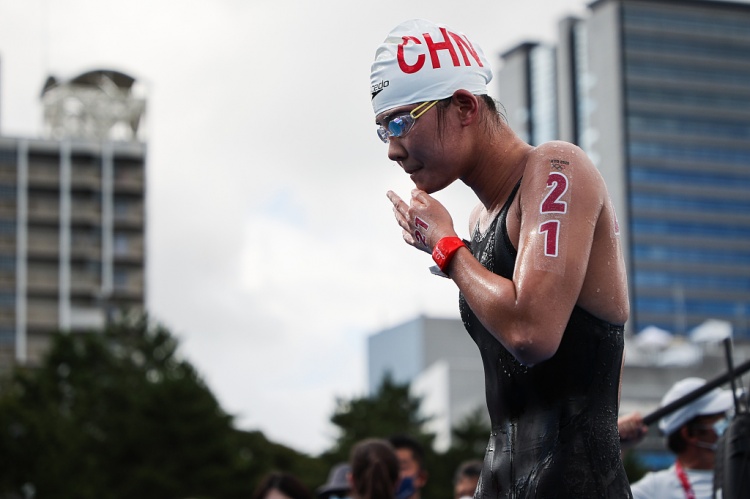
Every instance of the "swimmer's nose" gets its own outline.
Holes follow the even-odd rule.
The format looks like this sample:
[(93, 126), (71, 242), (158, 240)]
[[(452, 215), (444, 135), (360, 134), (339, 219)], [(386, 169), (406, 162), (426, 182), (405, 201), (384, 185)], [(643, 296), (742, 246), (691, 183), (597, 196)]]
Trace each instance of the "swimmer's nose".
[(407, 157), (405, 148), (400, 144), (400, 139), (393, 137), (389, 140), (388, 147), (388, 155), (389, 159), (395, 162), (399, 162), (404, 160)]

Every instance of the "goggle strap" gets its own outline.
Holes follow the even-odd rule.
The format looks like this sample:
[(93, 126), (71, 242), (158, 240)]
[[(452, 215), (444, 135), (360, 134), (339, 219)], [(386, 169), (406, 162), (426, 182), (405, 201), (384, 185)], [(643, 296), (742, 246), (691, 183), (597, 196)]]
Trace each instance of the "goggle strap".
[(421, 116), (425, 113), (431, 108), (439, 102), (438, 100), (432, 101), (424, 102), (415, 108), (410, 112), (410, 116), (415, 119), (419, 118)]

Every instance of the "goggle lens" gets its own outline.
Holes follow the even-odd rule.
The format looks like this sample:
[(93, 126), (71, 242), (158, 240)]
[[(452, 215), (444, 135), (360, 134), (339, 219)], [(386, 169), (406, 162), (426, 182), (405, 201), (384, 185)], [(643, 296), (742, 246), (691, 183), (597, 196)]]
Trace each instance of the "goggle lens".
[(381, 126), (380, 125), (377, 129), (377, 133), (379, 137), (384, 143), (388, 143), (389, 139), (389, 134), (387, 130)]
[(404, 115), (402, 116), (398, 116), (391, 120), (388, 124), (388, 128), (391, 136), (400, 137), (406, 133), (409, 129), (411, 124), (413, 124), (413, 119), (408, 115)]

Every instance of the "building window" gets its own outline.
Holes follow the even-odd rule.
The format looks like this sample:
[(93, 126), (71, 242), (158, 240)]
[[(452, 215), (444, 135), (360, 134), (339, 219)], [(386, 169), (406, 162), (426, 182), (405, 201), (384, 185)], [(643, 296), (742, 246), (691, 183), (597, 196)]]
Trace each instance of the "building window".
[(0, 345), (11, 345), (15, 344), (15, 331), (12, 329), (2, 327), (4, 328), (0, 328)]
[(114, 238), (114, 254), (120, 256), (127, 255), (129, 252), (130, 243), (129, 239), (126, 235), (122, 234), (116, 234)]
[(15, 235), (17, 226), (15, 221), (6, 219), (0, 219), (0, 235)]
[(17, 162), (17, 153), (16, 149), (12, 149), (0, 148), (0, 165), (9, 165), (16, 166)]
[(11, 309), (15, 308), (16, 300), (15, 294), (6, 292), (0, 292), (0, 309)]

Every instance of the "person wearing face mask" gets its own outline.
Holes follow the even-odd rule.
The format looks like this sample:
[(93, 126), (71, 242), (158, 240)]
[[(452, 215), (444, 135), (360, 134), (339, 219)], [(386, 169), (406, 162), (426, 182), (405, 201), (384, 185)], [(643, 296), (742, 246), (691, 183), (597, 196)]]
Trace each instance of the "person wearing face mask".
[(390, 443), (394, 448), (399, 464), (399, 470), (400, 484), (396, 495), (396, 499), (421, 499), (421, 491), (426, 484), (429, 475), (426, 467), (425, 450), (422, 444), (414, 438), (408, 435), (400, 434), (393, 435), (388, 439)]
[(473, 498), (482, 469), (482, 461), (477, 460), (463, 462), (457, 469), (454, 479), (454, 499), (468, 499)]
[[(667, 447), (676, 455), (675, 463), (667, 469), (648, 473), (639, 481), (630, 486), (635, 499), (655, 498), (664, 499), (678, 499), (691, 498), (696, 499), (713, 498), (713, 480), (717, 443), (729, 422), (730, 412), (733, 407), (732, 391), (716, 388), (687, 405), (663, 417), (659, 422), (659, 428), (666, 438)], [(693, 377), (677, 381), (662, 399), (660, 406), (663, 407), (697, 389), (707, 383), (704, 379)]]

